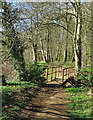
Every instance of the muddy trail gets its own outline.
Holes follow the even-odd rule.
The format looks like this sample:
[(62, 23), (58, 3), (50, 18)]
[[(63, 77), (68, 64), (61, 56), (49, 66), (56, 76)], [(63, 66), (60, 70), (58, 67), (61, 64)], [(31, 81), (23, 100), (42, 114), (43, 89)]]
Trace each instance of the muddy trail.
[(68, 105), (67, 107), (69, 101), (68, 101), (66, 92), (64, 90), (63, 91), (61, 86), (57, 84), (53, 84), (53, 81), (51, 85), (50, 83), (45, 85), (42, 88), (36, 92), (36, 97), (33, 97), (31, 101), (23, 108), (21, 113), (20, 116), (20, 120), (72, 120), (66, 113), (65, 111), (68, 109)]

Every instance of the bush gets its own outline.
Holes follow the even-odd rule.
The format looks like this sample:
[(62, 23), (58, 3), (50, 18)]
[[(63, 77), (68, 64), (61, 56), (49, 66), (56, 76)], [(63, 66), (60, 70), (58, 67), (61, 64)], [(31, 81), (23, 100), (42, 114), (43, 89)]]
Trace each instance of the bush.
[(81, 71), (81, 72), (79, 76), (78, 75), (78, 79), (80, 79), (84, 85), (91, 86), (93, 86), (93, 80), (92, 82), (93, 78), (93, 73), (92, 75), (93, 70), (90, 68), (86, 68), (82, 70)]
[(2, 81), (2, 84), (3, 86), (6, 85), (6, 76), (2, 74), (1, 76), (0, 74), (0, 81)]
[(42, 68), (38, 65), (36, 64), (38, 63), (33, 63), (35, 64), (28, 64), (27, 63), (26, 68), (28, 72), (28, 76), (27, 81), (30, 81), (34, 83), (41, 84), (39, 85), (43, 84), (43, 83), (45, 80), (44, 76), (43, 78), (42, 75), (44, 72), (43, 68)]
[[(32, 64), (31, 63), (29, 64), (30, 63), (26, 64), (25, 68), (26, 72), (26, 79), (24, 76), (25, 73), (21, 71), (18, 71), (18, 75), (16, 79), (19, 79), (21, 81), (25, 81), (30, 82), (41, 85), (44, 83), (45, 79), (43, 76), (44, 71), (43, 67), (42, 67), (36, 63)], [(24, 80), (24, 78), (25, 78), (25, 79)]]
[(26, 81), (28, 79), (25, 77), (25, 73), (22, 71), (18, 71), (18, 75), (17, 79), (21, 80), (22, 81)]

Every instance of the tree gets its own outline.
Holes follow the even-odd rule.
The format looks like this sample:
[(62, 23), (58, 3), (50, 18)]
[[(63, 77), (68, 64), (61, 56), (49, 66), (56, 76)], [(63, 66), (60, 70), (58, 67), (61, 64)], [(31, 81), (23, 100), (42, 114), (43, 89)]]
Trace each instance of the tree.
[(76, 74), (78, 74), (81, 68), (81, 36), (82, 22), (82, 17), (81, 4), (80, 2), (74, 2), (76, 3), (72, 3), (72, 4), (74, 8), (75, 23), (75, 29), (73, 43), (74, 43), (74, 47), (75, 61), (75, 66)]
[(18, 39), (18, 34), (15, 29), (14, 27), (14, 23), (15, 24), (17, 19), (17, 15), (15, 13), (16, 11), (15, 10), (13, 11), (11, 7), (11, 5), (6, 2), (2, 2), (2, 8), (4, 12), (2, 14), (2, 22), (4, 29), (3, 33), (2, 33), (4, 37), (4, 39), (2, 39), (2, 45), (7, 47), (9, 50), (9, 54), (13, 59), (14, 57), (15, 61), (14, 65), (17, 71), (22, 73), (20, 75), (21, 78), (19, 79), (24, 80), (27, 78), (27, 72), (25, 68), (25, 62), (23, 53), (25, 48), (21, 40), (20, 39), (19, 37)]

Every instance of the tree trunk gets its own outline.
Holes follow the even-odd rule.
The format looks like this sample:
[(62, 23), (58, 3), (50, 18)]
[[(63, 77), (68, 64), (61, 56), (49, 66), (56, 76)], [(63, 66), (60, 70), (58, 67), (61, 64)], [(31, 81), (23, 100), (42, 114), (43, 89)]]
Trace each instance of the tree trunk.
[(72, 62), (76, 61), (75, 60), (74, 48), (73, 44), (72, 46)]
[(73, 43), (74, 41), (74, 47), (75, 61), (75, 67), (76, 77), (81, 69), (81, 34), (82, 22), (81, 18), (82, 16), (81, 15), (80, 2), (76, 2), (75, 4), (74, 13), (77, 17), (75, 17), (75, 27), (74, 38)]
[(46, 61), (46, 59), (44, 51), (43, 42), (42, 38), (41, 37), (40, 42), (41, 49), (42, 57), (43, 61)]
[(64, 62), (68, 61), (67, 60), (67, 47), (64, 52)]
[(49, 26), (48, 28), (48, 32), (47, 45), (47, 63), (51, 62), (50, 61), (50, 56), (49, 53), (50, 55), (49, 50), (49, 33), (50, 35), (49, 30)]
[(35, 62), (37, 62), (37, 44), (34, 45), (34, 50), (35, 58)]
[(33, 61), (37, 62), (37, 45), (35, 44), (36, 45), (32, 44), (33, 57)]
[[(68, 32), (67, 30), (66, 32), (66, 44), (65, 48), (66, 46), (64, 53), (64, 62), (68, 61), (67, 60), (67, 56), (68, 48)], [(68, 27), (69, 27), (68, 24), (68, 19), (66, 15), (66, 27), (68, 31)], [(68, 13), (68, 3), (66, 3), (66, 9)]]

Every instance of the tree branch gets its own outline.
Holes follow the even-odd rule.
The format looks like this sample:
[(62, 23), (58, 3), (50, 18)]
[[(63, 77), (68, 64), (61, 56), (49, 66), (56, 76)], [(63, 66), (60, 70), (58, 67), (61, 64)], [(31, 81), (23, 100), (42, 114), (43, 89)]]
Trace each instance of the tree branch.
[(67, 32), (68, 30), (68, 34), (69, 32), (72, 37), (74, 35), (66, 28), (62, 25), (55, 23), (46, 23), (42, 25), (50, 25), (50, 24), (58, 26), (64, 28)]
[(72, 15), (77, 18), (77, 16), (76, 15), (72, 13), (66, 12), (67, 15)]

